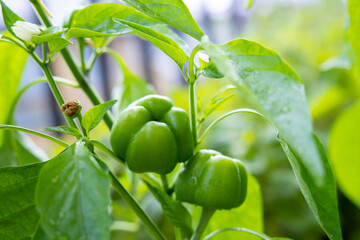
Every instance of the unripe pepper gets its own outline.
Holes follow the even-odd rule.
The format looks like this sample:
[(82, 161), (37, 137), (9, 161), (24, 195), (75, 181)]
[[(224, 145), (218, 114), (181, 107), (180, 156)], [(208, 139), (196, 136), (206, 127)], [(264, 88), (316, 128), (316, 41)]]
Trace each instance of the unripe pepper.
[(166, 174), (172, 171), (178, 162), (184, 162), (192, 156), (194, 149), (193, 139), (191, 133), (189, 119), (187, 113), (183, 109), (175, 107), (170, 99), (164, 96), (156, 95), (149, 95), (134, 102), (119, 114), (111, 132), (110, 144), (113, 150), (119, 157), (123, 158), (131, 171), (139, 173), (144, 172), (153, 172), (161, 174)]
[(211, 209), (229, 209), (238, 207), (244, 202), (247, 191), (247, 173), (242, 163), (238, 160), (221, 155), (219, 152), (211, 150), (200, 150), (188, 161), (179, 175), (175, 185), (175, 192), (178, 200), (202, 206)]

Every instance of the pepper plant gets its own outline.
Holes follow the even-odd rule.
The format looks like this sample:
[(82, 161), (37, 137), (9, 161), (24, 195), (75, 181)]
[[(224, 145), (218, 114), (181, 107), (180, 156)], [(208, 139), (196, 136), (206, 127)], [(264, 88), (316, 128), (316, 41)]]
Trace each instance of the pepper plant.
[[(331, 240), (342, 239), (338, 213), (335, 181), (322, 144), (314, 134), (303, 83), (294, 70), (275, 52), (253, 41), (239, 38), (220, 45), (214, 44), (194, 20), (186, 6), (181, 0), (167, 1), (124, 0), (128, 5), (113, 3), (93, 4), (73, 12), (64, 26), (53, 26), (49, 12), (40, 0), (29, 0), (37, 14), (42, 25), (27, 23), (0, 0), (6, 32), (2, 33), (0, 41), (1, 57), (20, 59), (17, 64), (30, 55), (40, 67), (46, 77), (33, 82), (14, 92), (8, 91), (4, 98), (11, 99), (11, 105), (2, 111), (7, 116), (0, 127), (2, 147), (11, 142), (13, 150), (1, 152), (0, 185), (0, 239), (110, 239), (113, 217), (109, 207), (111, 203), (110, 188), (114, 189), (143, 224), (146, 238), (163, 239), (210, 239), (231, 230), (236, 240), (235, 231), (244, 232), (244, 239), (249, 239), (253, 236), (263, 239), (276, 239), (266, 235), (260, 230), (248, 229), (241, 225), (219, 229), (205, 236), (206, 228), (215, 212), (222, 212), (228, 209), (246, 208), (247, 198), (256, 187), (255, 179), (246, 171), (241, 161), (225, 156), (213, 150), (200, 149), (201, 144), (215, 125), (232, 114), (253, 114), (270, 122), (278, 132), (277, 138), (288, 158), (302, 192), (315, 218)], [(189, 112), (175, 106), (169, 98), (157, 95), (141, 80), (133, 78), (119, 54), (107, 46), (117, 35), (134, 35), (151, 43), (171, 58), (177, 65), (188, 86)], [(14, 114), (18, 102), (24, 92), (32, 86), (47, 81), (68, 125), (43, 129), (75, 136), (74, 142), (66, 142), (40, 131), (28, 129), (15, 125)], [(101, 54), (108, 54), (118, 61), (126, 81), (139, 90), (136, 94), (127, 97), (123, 94), (108, 102), (103, 102), (95, 88), (89, 84), (88, 77), (95, 62)], [(165, 217), (175, 230), (171, 233), (163, 233), (103, 158), (105, 154), (131, 171), (132, 176), (140, 179), (160, 203)], [(64, 149), (54, 158), (44, 161), (27, 149), (19, 132), (34, 134), (58, 144)], [(225, 78), (232, 83), (215, 95), (207, 106), (197, 105), (196, 82), (200, 76), (207, 78)], [(234, 93), (228, 90), (234, 90), (247, 101), (248, 108), (238, 108), (226, 113), (211, 123), (207, 123), (208, 116)], [(81, 104), (74, 99), (65, 103), (57, 84), (63, 84), (82, 89), (94, 106), (85, 113), (81, 113)], [(58, 56), (62, 56), (74, 77), (76, 82), (54, 76), (49, 66)], [(91, 136), (91, 132), (102, 120), (111, 132), (107, 137), (111, 147)], [(199, 43), (193, 49), (171, 29), (176, 29), (194, 38)], [(8, 62), (10, 68), (17, 67), (21, 70), (7, 75), (14, 85), (19, 80), (22, 67)], [(78, 60), (68, 48), (72, 41), (77, 41), (80, 55)], [(119, 101), (120, 113), (114, 114), (109, 110)], [(84, 48), (92, 48), (92, 57), (85, 59)], [(199, 220), (195, 213), (198, 205), (203, 209)], [(130, 88), (123, 83), (121, 91), (126, 94)], [(239, 214), (239, 223), (246, 220)], [(42, 52), (41, 57), (34, 51), (38, 49)]]

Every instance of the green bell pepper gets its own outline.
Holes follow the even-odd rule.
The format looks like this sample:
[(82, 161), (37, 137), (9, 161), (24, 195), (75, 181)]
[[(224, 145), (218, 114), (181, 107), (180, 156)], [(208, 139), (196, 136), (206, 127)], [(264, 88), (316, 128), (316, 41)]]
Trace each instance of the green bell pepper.
[(124, 159), (127, 165), (131, 171), (139, 173), (146, 172), (153, 172), (161, 174), (166, 174), (172, 171), (178, 162), (184, 162), (190, 158), (193, 154), (194, 148), (194, 143), (191, 133), (189, 119), (187, 113), (183, 109), (175, 107), (170, 99), (164, 96), (156, 95), (148, 95), (132, 103), (123, 111), (119, 114), (111, 132), (110, 144), (113, 150), (120, 158)]
[(176, 198), (181, 201), (187, 202), (205, 207), (211, 209), (229, 209), (238, 207), (244, 202), (247, 191), (247, 173), (241, 161), (221, 155), (219, 152), (211, 150), (200, 150), (186, 163), (179, 175), (175, 185)]

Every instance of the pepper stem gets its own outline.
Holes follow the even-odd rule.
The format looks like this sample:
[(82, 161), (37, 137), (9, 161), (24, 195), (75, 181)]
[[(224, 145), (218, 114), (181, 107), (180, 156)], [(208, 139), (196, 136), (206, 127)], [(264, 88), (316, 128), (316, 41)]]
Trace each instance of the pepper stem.
[(199, 240), (204, 232), (209, 222), (209, 221), (213, 215), (215, 213), (216, 209), (211, 209), (203, 207), (199, 223), (194, 233), (191, 238), (191, 240)]

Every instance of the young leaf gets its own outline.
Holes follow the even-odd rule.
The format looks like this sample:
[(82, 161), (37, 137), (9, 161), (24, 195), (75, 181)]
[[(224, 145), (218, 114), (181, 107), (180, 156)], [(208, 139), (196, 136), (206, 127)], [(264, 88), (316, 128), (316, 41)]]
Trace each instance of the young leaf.
[(123, 25), (117, 23), (112, 20), (112, 18), (117, 18), (133, 22), (140, 24), (144, 26), (153, 26), (161, 23), (158, 21), (141, 13), (130, 7), (121, 4), (109, 3), (100, 3), (98, 4), (93, 4), (83, 9), (76, 12), (71, 19), (70, 27), (66, 35), (67, 39), (74, 37), (99, 37), (114, 36), (122, 34), (129, 33), (131, 30)]
[(245, 0), (244, 2), (244, 6), (246, 10), (249, 10), (253, 5), (254, 4), (254, 0)]
[(216, 68), (214, 64), (211, 60), (212, 59), (208, 59), (208, 61), (203, 60), (200, 56), (199, 59), (200, 65), (199, 72), (200, 74), (208, 78), (222, 78), (225, 76), (219, 72)]
[(288, 143), (299, 157), (315, 181), (320, 183), (325, 180), (325, 170), (315, 141), (312, 136), (312, 126), (310, 114), (307, 104), (304, 87), (296, 73), (273, 51), (266, 48), (254, 42), (242, 39), (237, 39), (223, 45), (217, 46), (212, 44), (205, 36), (202, 41), (203, 46), (218, 70), (228, 78), (233, 83), (249, 102), (255, 105), (259, 110), (263, 114), (272, 122), (286, 142)]
[(360, 172), (360, 163), (359, 159), (360, 153), (360, 111), (360, 100), (357, 103), (342, 113), (337, 119), (332, 127), (330, 135), (330, 140), (328, 152), (339, 186), (342, 191), (354, 204), (360, 208), (360, 193), (359, 189), (360, 183), (360, 177), (358, 173)]
[(88, 132), (97, 126), (100, 122), (104, 116), (107, 111), (118, 101), (116, 100), (113, 100), (97, 105), (90, 109), (84, 114), (82, 122), (83, 126), (87, 132)]
[(28, 164), (35, 163), (47, 160), (47, 157), (43, 150), (38, 147), (29, 137), (22, 133), (15, 131), (4, 131), (4, 139), (6, 139), (0, 147), (0, 166), (20, 166)]
[(152, 186), (148, 183), (145, 181), (146, 184), (152, 193), (159, 202), (161, 204), (164, 214), (169, 221), (171, 223), (175, 226), (180, 228), (185, 236), (190, 237), (191, 237), (192, 233), (193, 233), (192, 226), (192, 219), (190, 214), (187, 210), (181, 203), (181, 202), (175, 200), (168, 195), (164, 192)]
[(18, 167), (8, 167), (0, 168), (0, 238), (9, 240), (26, 239), (32, 239), (32, 237), (39, 225), (40, 216), (36, 209), (34, 197), (36, 184), (40, 170), (45, 163), (44, 162)]
[[(9, 43), (4, 42), (0, 42), (0, 70), (1, 74), (0, 81), (0, 103), (1, 109), (0, 120), (0, 124), (8, 123), (9, 124), (8, 120), (13, 118), (12, 116), (8, 116), (9, 111), (11, 107), (12, 102), (16, 95), (18, 86), (20, 82), (22, 71), (25, 66), (26, 61), (28, 54), (16, 45)], [(4, 132), (0, 130), (0, 147), (2, 143), (2, 136)]]
[(123, 20), (119, 19), (113, 19), (118, 22), (133, 30), (132, 34), (136, 35), (152, 43), (176, 62), (181, 70), (188, 59), (187, 56), (177, 43), (170, 38), (148, 27), (145, 27), (138, 24)]
[(6, 28), (12, 35), (16, 36), (11, 27), (16, 23), (14, 22), (20, 21), (24, 21), (23, 19), (16, 14), (9, 8), (8, 8), (4, 2), (0, 0), (0, 2), (2, 7), (2, 11), (4, 23)]
[(90, 151), (86, 148), (82, 142), (77, 142), (67, 148), (42, 168), (39, 175), (38, 184), (36, 188), (35, 199), (36, 205), (41, 215), (41, 225), (49, 239), (87, 239), (91, 240), (104, 239), (110, 239), (110, 233), (111, 219), (108, 208), (110, 201), (109, 191), (110, 185), (110, 180), (107, 175), (99, 166)]
[[(203, 236), (210, 234), (210, 233), (223, 228), (236, 227), (240, 227), (250, 229), (261, 233), (264, 231), (263, 214), (263, 206), (260, 186), (255, 178), (250, 174), (248, 174), (248, 190), (246, 198), (244, 203), (240, 207), (233, 209), (229, 211), (216, 211), (209, 223)], [(217, 239), (236, 240), (240, 239), (253, 240), (258, 240), (259, 238), (255, 236), (244, 233), (239, 232), (235, 233), (230, 231), (221, 233), (221, 238), (215, 238)], [(195, 210), (196, 215), (200, 215), (201, 210), (199, 206)]]
[(62, 133), (67, 134), (73, 136), (77, 138), (81, 138), (82, 136), (82, 135), (78, 129), (72, 127), (66, 126), (59, 126), (57, 127), (50, 127), (42, 129), (44, 131), (50, 131)]
[(227, 85), (214, 94), (210, 101), (205, 108), (202, 117), (202, 121), (204, 120), (215, 110), (222, 104), (230, 98), (235, 95), (236, 86), (232, 85)]
[(150, 16), (160, 20), (165, 23), (166, 23), (175, 28), (188, 34), (198, 40), (200, 40), (204, 34), (193, 18), (190, 12), (182, 0), (174, 0), (170, 1), (166, 0), (123, 0), (136, 9)]
[(52, 26), (43, 32), (38, 36), (33, 36), (31, 39), (32, 42), (36, 44), (39, 44), (50, 41), (51, 40), (57, 38), (59, 38), (61, 34), (65, 32), (67, 29), (56, 26)]
[(120, 112), (124, 109), (131, 103), (138, 99), (147, 95), (155, 93), (154, 88), (143, 79), (140, 77), (134, 74), (128, 69), (123, 60), (115, 51), (108, 48), (107, 53), (111, 55), (119, 64), (122, 72), (122, 76), (118, 85), (115, 89), (114, 96), (115, 99), (118, 99), (118, 104), (117, 111)]
[(58, 52), (69, 45), (73, 43), (65, 39), (60, 37), (56, 37), (48, 41), (49, 52), (51, 53), (55, 53)]
[(347, 6), (348, 12), (350, 19), (350, 26), (348, 32), (349, 37), (349, 41), (356, 56), (357, 56), (357, 60), (359, 63), (360, 53), (360, 17), (359, 19), (360, 11), (360, 2), (357, 0), (348, 0), (347, 2)]
[(301, 190), (306, 200), (316, 219), (327, 234), (330, 240), (338, 240), (342, 239), (338, 210), (336, 188), (334, 179), (331, 168), (322, 145), (315, 135), (312, 135), (321, 153), (321, 160), (325, 170), (325, 179), (321, 185), (315, 183), (308, 169), (305, 168), (302, 161), (298, 157), (296, 153), (292, 149), (282, 138), (278, 138), (278, 139), (288, 158), (292, 167)]

